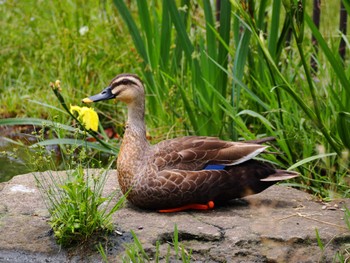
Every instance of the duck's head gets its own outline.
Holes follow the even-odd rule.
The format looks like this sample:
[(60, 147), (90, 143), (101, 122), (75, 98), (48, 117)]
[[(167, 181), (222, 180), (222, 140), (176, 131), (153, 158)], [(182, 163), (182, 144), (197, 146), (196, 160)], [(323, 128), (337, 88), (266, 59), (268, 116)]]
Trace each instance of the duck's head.
[(84, 103), (88, 103), (112, 99), (114, 98), (125, 103), (130, 104), (136, 101), (140, 100), (144, 100), (144, 89), (143, 84), (139, 77), (135, 75), (131, 74), (120, 74), (115, 77), (110, 83), (108, 87), (104, 89), (101, 93), (91, 96), (82, 100)]

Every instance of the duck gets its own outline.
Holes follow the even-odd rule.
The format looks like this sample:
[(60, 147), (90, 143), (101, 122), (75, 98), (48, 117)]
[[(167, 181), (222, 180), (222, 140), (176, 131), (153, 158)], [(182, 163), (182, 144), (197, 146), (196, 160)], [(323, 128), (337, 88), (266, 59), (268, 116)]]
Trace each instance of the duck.
[(126, 195), (128, 201), (133, 205), (141, 209), (154, 210), (161, 212), (175, 212), (190, 209), (206, 210), (213, 209), (216, 204), (226, 203), (231, 200), (262, 192), (269, 187), (282, 180), (290, 179), (299, 176), (297, 172), (277, 169), (269, 163), (254, 158), (260, 154), (266, 152), (268, 146), (261, 144), (270, 140), (270, 138), (251, 141), (225, 141), (216, 137), (202, 136), (187, 136), (164, 140), (156, 144), (151, 145), (146, 136), (145, 113), (145, 89), (142, 80), (135, 74), (124, 73), (116, 76), (102, 92), (82, 100), (83, 104), (112, 99), (123, 102), (127, 105), (127, 120), (124, 134), (117, 159), (117, 172), (118, 180), (122, 193)]

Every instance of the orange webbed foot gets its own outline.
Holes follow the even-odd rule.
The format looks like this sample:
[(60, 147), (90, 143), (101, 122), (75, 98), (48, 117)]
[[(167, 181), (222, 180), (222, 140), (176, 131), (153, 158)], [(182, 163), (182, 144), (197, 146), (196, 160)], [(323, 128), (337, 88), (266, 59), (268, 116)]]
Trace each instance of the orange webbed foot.
[(212, 201), (210, 201), (206, 204), (190, 204), (179, 207), (168, 209), (164, 209), (158, 210), (158, 212), (163, 213), (170, 213), (183, 211), (190, 210), (210, 210), (214, 208), (214, 202)]

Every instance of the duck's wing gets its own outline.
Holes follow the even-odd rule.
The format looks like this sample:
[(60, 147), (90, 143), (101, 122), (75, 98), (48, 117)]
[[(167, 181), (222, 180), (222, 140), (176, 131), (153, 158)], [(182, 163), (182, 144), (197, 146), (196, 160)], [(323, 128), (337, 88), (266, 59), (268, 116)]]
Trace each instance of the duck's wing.
[(194, 136), (188, 136), (164, 141), (154, 146), (153, 163), (157, 166), (159, 170), (168, 169), (190, 170), (194, 171), (203, 169), (208, 165), (222, 165), (226, 166), (237, 165), (253, 158), (265, 150), (268, 146), (252, 143), (224, 141), (214, 137)]
[(296, 177), (298, 173), (289, 171), (277, 170), (270, 164), (255, 160), (250, 160), (234, 166), (229, 166), (222, 170), (208, 170), (190, 171), (174, 169), (165, 169), (159, 172), (157, 176), (149, 177), (142, 177), (139, 183), (140, 191), (136, 198), (135, 202), (142, 207), (152, 209), (166, 209), (184, 206), (190, 204), (207, 204), (210, 200), (216, 203), (224, 202), (236, 198), (240, 198), (249, 195), (258, 193), (264, 190), (279, 181)]

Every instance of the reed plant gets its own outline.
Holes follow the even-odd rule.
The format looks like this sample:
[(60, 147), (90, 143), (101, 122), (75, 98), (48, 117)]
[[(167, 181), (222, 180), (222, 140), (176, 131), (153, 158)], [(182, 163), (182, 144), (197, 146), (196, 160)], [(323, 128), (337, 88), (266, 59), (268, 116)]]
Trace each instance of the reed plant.
[[(148, 91), (151, 95), (148, 99), (149, 111), (157, 116), (152, 122), (152, 126), (160, 126), (170, 121), (174, 124), (174, 130), (181, 131), (181, 126), (189, 134), (221, 136), (226, 139), (250, 139), (257, 136), (273, 136), (277, 138), (278, 147), (284, 154), (270, 160), (280, 165), (299, 169), (302, 174), (301, 181), (291, 184), (310, 191), (324, 197), (331, 197), (337, 194), (348, 196), (349, 160), (348, 130), (349, 120), (349, 80), (348, 71), (337, 53), (330, 46), (332, 39), (327, 40), (315, 26), (307, 13), (306, 1), (258, 1), (248, 1), (245, 5), (240, 1), (220, 1), (220, 6), (215, 11), (210, 1), (195, 3), (188, 1), (136, 1), (136, 5), (127, 6), (123, 0), (113, 0), (128, 29), (142, 62), (142, 68)], [(312, 72), (308, 63), (311, 54), (319, 65), (325, 65), (317, 72)], [(315, 36), (320, 46), (318, 54), (314, 55), (310, 37)]]
[[(143, 1), (137, 1), (137, 10), (138, 20), (134, 19), (131, 12), (127, 7), (124, 1), (114, 1), (120, 15), (128, 27), (136, 49), (142, 59), (143, 75), (150, 95), (148, 99), (149, 111), (157, 117), (150, 120), (153, 126), (165, 126), (171, 121), (176, 124), (173, 128), (183, 129), (187, 132), (200, 135), (221, 135), (224, 125), (222, 121), (224, 116), (218, 96), (226, 96), (228, 75), (220, 68), (226, 68), (228, 61), (228, 52), (224, 44), (229, 41), (230, 27), (221, 26), (218, 32), (224, 43), (218, 42), (213, 30), (216, 26), (211, 3), (203, 1), (203, 8), (191, 5), (190, 1), (182, 1), (182, 9), (177, 7), (174, 1), (152, 1), (148, 3)], [(222, 1), (221, 25), (230, 25), (231, 11), (231, 4), (227, 1)], [(204, 26), (200, 25), (203, 21), (202, 16), (206, 18)], [(170, 93), (172, 100), (168, 99)], [(140, 28), (136, 27), (138, 22)], [(189, 19), (190, 14), (193, 19)], [(174, 34), (175, 29), (178, 34)]]

